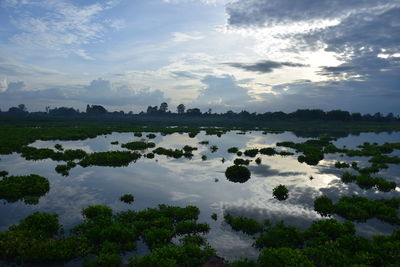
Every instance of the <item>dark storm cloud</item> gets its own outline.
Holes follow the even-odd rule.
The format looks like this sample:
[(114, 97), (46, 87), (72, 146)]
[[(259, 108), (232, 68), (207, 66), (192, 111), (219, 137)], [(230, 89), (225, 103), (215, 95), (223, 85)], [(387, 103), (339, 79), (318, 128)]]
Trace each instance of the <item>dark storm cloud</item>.
[(254, 63), (224, 63), (225, 65), (229, 65), (229, 66), (242, 69), (248, 71), (262, 73), (269, 73), (274, 71), (274, 69), (278, 69), (284, 67), (305, 67), (306, 65), (298, 63), (288, 62), (279, 62), (267, 60), (263, 60), (265, 61), (261, 61)]
[(373, 12), (389, 8), (399, 4), (398, 0), (389, 1), (385, 0), (304, 0), (300, 1), (286, 0), (240, 0), (227, 4), (226, 9), (229, 17), (227, 22), (233, 26), (272, 25), (282, 23), (321, 19), (335, 18), (363, 11)]

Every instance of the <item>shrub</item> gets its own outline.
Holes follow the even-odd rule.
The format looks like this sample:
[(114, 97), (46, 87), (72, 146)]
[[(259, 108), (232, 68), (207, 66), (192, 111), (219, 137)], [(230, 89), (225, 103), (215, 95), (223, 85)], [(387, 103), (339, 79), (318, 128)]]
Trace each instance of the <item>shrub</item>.
[(244, 151), (244, 155), (250, 157), (254, 157), (258, 154), (259, 150), (257, 149), (249, 149)]
[(228, 153), (237, 153), (239, 151), (237, 147), (230, 147), (232, 148), (228, 148), (227, 152), (228, 150)]
[(250, 171), (245, 167), (243, 166), (239, 166), (235, 165), (227, 168), (225, 172), (225, 175), (228, 180), (237, 183), (243, 183), (249, 180), (251, 175)]
[(252, 235), (263, 231), (263, 227), (260, 223), (253, 219), (244, 217), (242, 216), (234, 217), (228, 214), (224, 216), (225, 221), (231, 226), (233, 230), (237, 231), (241, 231), (247, 234)]
[(318, 212), (320, 215), (324, 216), (328, 216), (334, 213), (334, 206), (331, 199), (325, 196), (319, 196), (321, 197), (317, 197), (314, 201), (314, 210)]
[(28, 204), (36, 204), (39, 198), (44, 195), (49, 191), (50, 187), (49, 180), (43, 177), (33, 174), (25, 176), (14, 176), (4, 177), (0, 182), (0, 198), (5, 200), (9, 202), (14, 202), (22, 199)]
[(290, 267), (294, 266), (305, 267), (312, 267), (315, 265), (305, 257), (300, 250), (283, 247), (281, 248), (267, 248), (262, 251), (258, 259), (258, 266), (269, 266)]
[(130, 204), (133, 202), (134, 202), (134, 196), (131, 194), (126, 194), (120, 197), (120, 201)]
[(273, 148), (262, 148), (258, 151), (262, 154), (265, 155), (267, 155), (271, 156), (277, 154), (276, 150)]
[(249, 165), (250, 161), (251, 160), (240, 159), (242, 158), (238, 158), (234, 160), (234, 164), (237, 165)]
[(124, 144), (121, 145), (121, 147), (126, 148), (130, 150), (145, 150), (149, 148), (154, 148), (156, 143), (150, 142), (134, 141), (136, 142), (131, 142)]
[(279, 184), (281, 185), (279, 185), (273, 189), (273, 194), (274, 198), (275, 198), (281, 201), (287, 199), (289, 195), (289, 192), (286, 186)]

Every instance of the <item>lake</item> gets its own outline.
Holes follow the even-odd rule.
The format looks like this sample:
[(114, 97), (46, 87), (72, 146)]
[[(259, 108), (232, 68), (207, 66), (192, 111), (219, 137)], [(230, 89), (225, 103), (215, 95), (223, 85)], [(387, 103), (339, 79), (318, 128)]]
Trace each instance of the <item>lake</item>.
[[(185, 158), (176, 159), (157, 154), (153, 160), (143, 157), (126, 167), (90, 167), (84, 168), (79, 165), (71, 170), (69, 176), (65, 177), (55, 172), (54, 168), (61, 163), (50, 160), (28, 161), (16, 153), (9, 155), (0, 155), (0, 170), (8, 171), (12, 175), (38, 174), (50, 180), (50, 191), (40, 199), (38, 205), (27, 205), (22, 202), (8, 203), (4, 201), (0, 208), (0, 230), (4, 231), (34, 211), (53, 212), (59, 214), (60, 222), (67, 231), (82, 221), (81, 210), (85, 207), (96, 204), (107, 205), (115, 211), (130, 209), (139, 210), (163, 204), (178, 206), (194, 205), (200, 208), (201, 212), (199, 222), (208, 222), (212, 230), (206, 236), (211, 246), (215, 248), (220, 256), (233, 260), (243, 257), (256, 258), (259, 251), (251, 247), (253, 241), (249, 236), (234, 231), (223, 220), (223, 214), (242, 215), (259, 220), (268, 219), (272, 222), (283, 221), (287, 224), (305, 229), (315, 220), (321, 219), (320, 215), (313, 210), (313, 200), (323, 194), (337, 201), (341, 196), (357, 194), (371, 199), (399, 197), (400, 187), (385, 194), (374, 189), (362, 190), (355, 183), (345, 184), (339, 179), (344, 170), (334, 168), (335, 161), (358, 162), (361, 167), (369, 166), (368, 157), (349, 157), (338, 154), (326, 154), (324, 159), (316, 167), (297, 162), (297, 154), (293, 156), (275, 156), (257, 155), (263, 160), (259, 166), (254, 162), (254, 158), (240, 157), (253, 160), (248, 167), (251, 172), (251, 179), (244, 183), (234, 183), (227, 180), (224, 173), (227, 167), (232, 165), (237, 156), (226, 151), (231, 147), (238, 147), (241, 151), (252, 148), (275, 147), (277, 142), (287, 141), (300, 142), (307, 140), (290, 132), (264, 134), (260, 131), (252, 131), (242, 135), (237, 131), (230, 131), (220, 137), (207, 135), (202, 130), (196, 137), (190, 138), (187, 133), (166, 135), (156, 134), (156, 138), (149, 141), (156, 143), (156, 147), (175, 148), (181, 149), (185, 144), (198, 148), (191, 159)], [(29, 145), (38, 148), (54, 148), (54, 144), (60, 144), (66, 149), (82, 149), (89, 152), (124, 150), (120, 144), (142, 140), (131, 133), (115, 133), (81, 141), (37, 141)], [(365, 142), (376, 142), (380, 144), (387, 142), (400, 142), (400, 132), (393, 133), (365, 133), (344, 137), (332, 142), (338, 147), (354, 148)], [(365, 223), (356, 223), (357, 233), (362, 236), (370, 236), (374, 234), (390, 234), (397, 227), (372, 218)], [(400, 184), (400, 165), (389, 164), (390, 168), (381, 170), (377, 175)], [(272, 188), (283, 183), (289, 190), (289, 198), (283, 202), (272, 198)], [(134, 203), (130, 205), (118, 200), (124, 194), (132, 194), (136, 197)], [(139, 247), (139, 254), (147, 253), (147, 249), (143, 245)], [(213, 154), (209, 148), (215, 144), (219, 149)], [(216, 222), (210, 218), (213, 212), (219, 216)], [(279, 146), (278, 150), (294, 151)], [(202, 141), (209, 141), (208, 145), (198, 144)], [(119, 141), (118, 145), (111, 145), (112, 141)], [(393, 155), (400, 155), (399, 151), (394, 150)], [(206, 155), (208, 159), (202, 160), (201, 155)], [(343, 221), (338, 215), (333, 218)]]

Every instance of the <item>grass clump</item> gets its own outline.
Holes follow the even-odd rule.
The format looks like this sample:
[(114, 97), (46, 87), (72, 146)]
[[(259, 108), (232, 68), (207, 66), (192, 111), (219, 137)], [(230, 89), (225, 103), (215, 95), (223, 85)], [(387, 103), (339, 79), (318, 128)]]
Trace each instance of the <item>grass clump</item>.
[(400, 199), (397, 198), (372, 200), (359, 196), (354, 195), (350, 197), (344, 196), (334, 205), (331, 200), (325, 196), (315, 199), (314, 204), (314, 210), (321, 214), (322, 216), (326, 216), (334, 214), (338, 214), (344, 218), (352, 221), (363, 222), (374, 217), (391, 224), (398, 225), (400, 224), (400, 219), (397, 214), (400, 204)]
[(180, 158), (185, 155), (193, 155), (189, 152), (190, 153), (184, 153), (184, 151), (176, 149), (175, 150), (171, 149), (167, 149), (162, 147), (159, 147), (154, 150), (153, 149), (153, 153), (160, 155), (165, 155), (169, 157), (178, 158)]
[(255, 157), (259, 152), (259, 150), (257, 149), (249, 149), (244, 151), (244, 155), (250, 157)]
[(219, 148), (215, 145), (211, 145), (213, 146), (210, 146), (211, 153), (213, 153), (217, 151), (218, 149)]
[(150, 139), (152, 139), (156, 138), (156, 135), (152, 133), (148, 134), (145, 136)]
[(227, 152), (230, 153), (236, 153), (240, 150), (236, 147), (230, 147), (232, 148), (228, 148)]
[(245, 167), (243, 166), (234, 165), (229, 167), (228, 167), (225, 172), (225, 175), (228, 180), (237, 183), (243, 183), (249, 180), (251, 175), (250, 171)]
[(251, 160), (247, 160), (240, 158), (238, 158), (234, 160), (234, 164), (237, 165), (249, 165), (250, 161)]
[(349, 168), (350, 166), (351, 165), (345, 162), (341, 162), (337, 161), (336, 163), (335, 161), (335, 168), (341, 169), (342, 168)]
[(114, 145), (118, 145), (120, 143), (117, 141), (112, 141), (111, 144)]
[(60, 144), (56, 144), (54, 147), (55, 149), (59, 151), (63, 151), (64, 149), (62, 145)]
[(131, 142), (124, 144), (121, 145), (121, 147), (126, 148), (130, 150), (145, 150), (149, 148), (153, 148), (155, 147), (155, 143), (151, 142), (135, 141), (136, 142)]
[(131, 162), (135, 161), (141, 157), (141, 155), (135, 152), (123, 151), (111, 151), (107, 152), (96, 152), (88, 155), (82, 160), (78, 163), (83, 167), (94, 166), (106, 166), (117, 167), (128, 166)]
[(233, 230), (237, 231), (241, 231), (247, 234), (251, 235), (262, 232), (263, 230), (263, 225), (253, 219), (240, 216), (235, 217), (229, 214), (228, 214), (224, 216), (225, 222), (231, 226)]
[(121, 196), (119, 200), (128, 204), (130, 204), (134, 202), (134, 196), (131, 194), (126, 194), (122, 196)]
[(30, 204), (37, 204), (40, 197), (44, 195), (49, 191), (50, 187), (48, 179), (38, 175), (32, 174), (31, 175), (21, 176), (14, 176), (4, 177), (0, 182), (0, 198), (5, 200), (8, 202), (15, 202), (19, 200), (24, 200), (25, 203)]
[(269, 148), (262, 148), (258, 151), (262, 154), (265, 155), (272, 156), (278, 153), (274, 148), (267, 147)]
[(281, 185), (276, 186), (273, 190), (273, 197), (281, 201), (287, 199), (289, 195), (289, 192), (286, 186), (279, 184)]

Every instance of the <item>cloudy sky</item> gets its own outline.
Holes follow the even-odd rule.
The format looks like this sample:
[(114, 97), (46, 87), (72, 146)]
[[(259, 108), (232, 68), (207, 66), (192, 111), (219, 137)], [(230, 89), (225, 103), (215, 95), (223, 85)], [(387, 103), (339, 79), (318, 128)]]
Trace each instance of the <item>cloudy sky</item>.
[(0, 0), (0, 109), (4, 110), (24, 102), (31, 111), (44, 110), (46, 106), (67, 106), (82, 109), (88, 104), (102, 104), (110, 110), (140, 111), (151, 105), (157, 105), (166, 100), (172, 111), (181, 102), (189, 108), (198, 107), (204, 111), (210, 108), (217, 112), (229, 110), (239, 111), (245, 109), (254, 112), (279, 111), (293, 111), (299, 108), (343, 109), (362, 113), (389, 112), (400, 113), (400, 0), (144, 0)]

